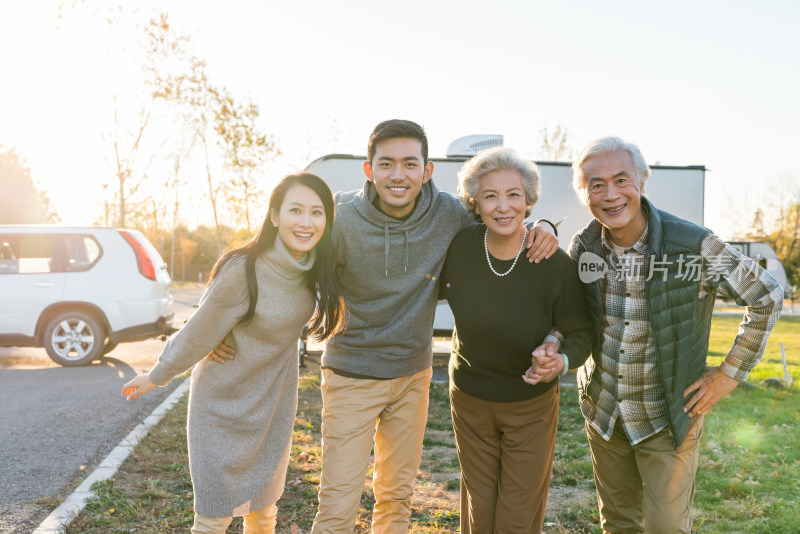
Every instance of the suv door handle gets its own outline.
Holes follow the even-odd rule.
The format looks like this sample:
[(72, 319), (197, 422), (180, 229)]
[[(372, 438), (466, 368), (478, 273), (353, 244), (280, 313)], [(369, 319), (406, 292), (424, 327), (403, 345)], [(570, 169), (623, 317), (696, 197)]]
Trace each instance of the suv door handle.
[(37, 282), (33, 284), (35, 288), (36, 287), (44, 288), (55, 287), (56, 284), (52, 282)]

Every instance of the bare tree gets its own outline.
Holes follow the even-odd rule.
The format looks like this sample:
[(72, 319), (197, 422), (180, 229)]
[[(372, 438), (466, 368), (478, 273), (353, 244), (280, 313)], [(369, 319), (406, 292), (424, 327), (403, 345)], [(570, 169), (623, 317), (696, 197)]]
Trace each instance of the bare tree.
[(150, 123), (155, 96), (146, 108), (141, 109), (138, 114), (138, 124), (132, 132), (126, 132), (120, 123), (118, 106), (115, 95), (114, 127), (112, 131), (101, 136), (105, 141), (111, 144), (113, 159), (110, 163), (114, 171), (117, 189), (115, 196), (115, 202), (117, 209), (116, 226), (125, 227), (130, 209), (128, 203), (146, 182), (148, 178), (148, 172), (154, 160), (167, 139), (162, 139), (157, 147), (152, 151), (143, 167), (137, 166), (143, 142), (143, 137)]
[(204, 133), (199, 136), (201, 145), (203, 149), (206, 174), (206, 181), (209, 193), (209, 199), (212, 209), (215, 227), (217, 255), (221, 255), (223, 247), (222, 248), (221, 230), (217, 200), (220, 190), (220, 186), (215, 182), (211, 167), (208, 148), (208, 142)]
[(566, 127), (560, 123), (550, 132), (547, 127), (541, 128), (542, 142), (540, 147), (539, 156), (542, 160), (553, 161), (571, 161), (573, 157), (573, 152), (569, 145), (569, 135)]
[[(253, 102), (237, 102), (224, 87), (215, 85), (209, 80), (205, 61), (194, 52), (192, 40), (172, 26), (166, 13), (160, 12), (142, 20), (140, 39), (130, 48), (139, 73), (135, 87), (141, 94), (120, 98), (119, 106), (115, 105), (113, 125), (104, 136), (106, 157), (113, 174), (104, 189), (106, 219), (120, 225), (142, 224), (157, 233), (172, 212), (173, 226), (180, 223), (177, 213), (177, 192), (179, 185), (201, 179), (214, 219), (218, 254), (223, 248), (221, 219), (225, 214), (220, 199), (220, 192), (233, 204), (233, 213), (242, 214), (243, 222), (249, 226), (263, 190), (259, 185), (264, 165), (279, 153), (275, 139), (259, 130), (260, 112)], [(61, 0), (59, 21), (69, 13), (75, 21), (88, 12), (96, 24), (100, 21), (101, 30), (111, 31), (127, 24), (130, 9), (100, 3), (95, 0)], [(140, 112), (132, 114), (123, 112), (137, 107)], [(190, 187), (186, 191), (201, 191)]]
[[(144, 24), (145, 48), (142, 54), (141, 39), (134, 42), (126, 38), (121, 44), (110, 49), (115, 62), (134, 68), (136, 83), (113, 91), (113, 120), (105, 132), (100, 133), (103, 144), (103, 156), (112, 173), (104, 187), (104, 223), (132, 227), (142, 220), (150, 221), (154, 203), (160, 203), (150, 193), (157, 189), (150, 185), (151, 169), (155, 168), (166, 144), (175, 136), (164, 124), (163, 94), (158, 87), (160, 80), (157, 73), (173, 68), (175, 62), (166, 61), (181, 56), (184, 39), (169, 30), (164, 13)], [(134, 14), (140, 20), (139, 6), (90, 0), (62, 0), (58, 7), (58, 23), (66, 28), (76, 22), (83, 31), (90, 31), (103, 37), (132, 35), (124, 30)], [(159, 49), (152, 44), (158, 40), (166, 44)]]
[(204, 180), (214, 221), (215, 229), (217, 254), (222, 254), (222, 241), (218, 196), (222, 189), (213, 169), (211, 149), (215, 146), (214, 122), (216, 117), (219, 99), (219, 90), (210, 83), (206, 71), (206, 62), (192, 55), (188, 73), (176, 75), (166, 79), (164, 83), (166, 100), (176, 108), (184, 126), (190, 134), (191, 138), (190, 146), (200, 151), (200, 160), (204, 175)]

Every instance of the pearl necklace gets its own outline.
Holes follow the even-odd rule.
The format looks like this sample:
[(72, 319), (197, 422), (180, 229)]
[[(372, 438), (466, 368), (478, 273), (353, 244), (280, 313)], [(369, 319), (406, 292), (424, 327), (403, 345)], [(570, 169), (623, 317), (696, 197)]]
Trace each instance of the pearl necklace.
[(490, 269), (496, 276), (501, 277), (508, 275), (514, 268), (524, 248), (525, 241), (527, 236), (527, 227), (525, 227), (523, 238), (518, 252), (510, 268), (506, 272), (502, 273), (497, 272), (492, 265), (490, 258), (490, 254), (488, 250), (487, 238), (488, 234), (488, 227), (486, 230), (484, 237), (484, 245), (486, 258)]

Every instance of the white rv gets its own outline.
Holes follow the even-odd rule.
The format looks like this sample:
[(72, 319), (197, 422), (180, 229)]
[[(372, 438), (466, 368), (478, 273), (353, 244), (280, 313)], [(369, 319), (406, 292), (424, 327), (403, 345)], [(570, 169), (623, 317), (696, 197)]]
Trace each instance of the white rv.
[(761, 266), (773, 276), (783, 288), (785, 298), (789, 298), (789, 290), (790, 288), (784, 266), (774, 250), (770, 245), (764, 242), (734, 241), (728, 243), (744, 255), (748, 256), (757, 260)]
[[(561, 162), (536, 161), (542, 177), (541, 183), (542, 189), (540, 199), (532, 211), (531, 219), (546, 219), (558, 224), (560, 246), (566, 250), (572, 236), (589, 223), (592, 217), (587, 207), (580, 202), (571, 186), (572, 170), (569, 163)], [(705, 165), (683, 166), (651, 165), (652, 174), (647, 183), (645, 193), (658, 208), (700, 225), (704, 225), (704, 203)], [(429, 158), (434, 164), (433, 181), (440, 190), (456, 195), (457, 185), (457, 173), (463, 164), (480, 150), (494, 146), (503, 146), (503, 136), (468, 136), (455, 141), (448, 147), (446, 158)], [(314, 161), (305, 169), (323, 178), (334, 191), (349, 191), (362, 188), (365, 180), (363, 166), (366, 156), (329, 154)], [(434, 325), (434, 335), (448, 336), (452, 334), (453, 322), (452, 314), (446, 302), (439, 302)]]

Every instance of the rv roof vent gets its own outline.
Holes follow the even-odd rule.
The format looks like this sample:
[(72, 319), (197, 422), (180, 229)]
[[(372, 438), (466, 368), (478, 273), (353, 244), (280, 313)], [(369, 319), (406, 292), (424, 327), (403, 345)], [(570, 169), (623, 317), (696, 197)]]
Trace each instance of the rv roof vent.
[(455, 140), (449, 146), (446, 153), (446, 157), (473, 156), (483, 149), (494, 147), (503, 146), (503, 135), (469, 135)]

